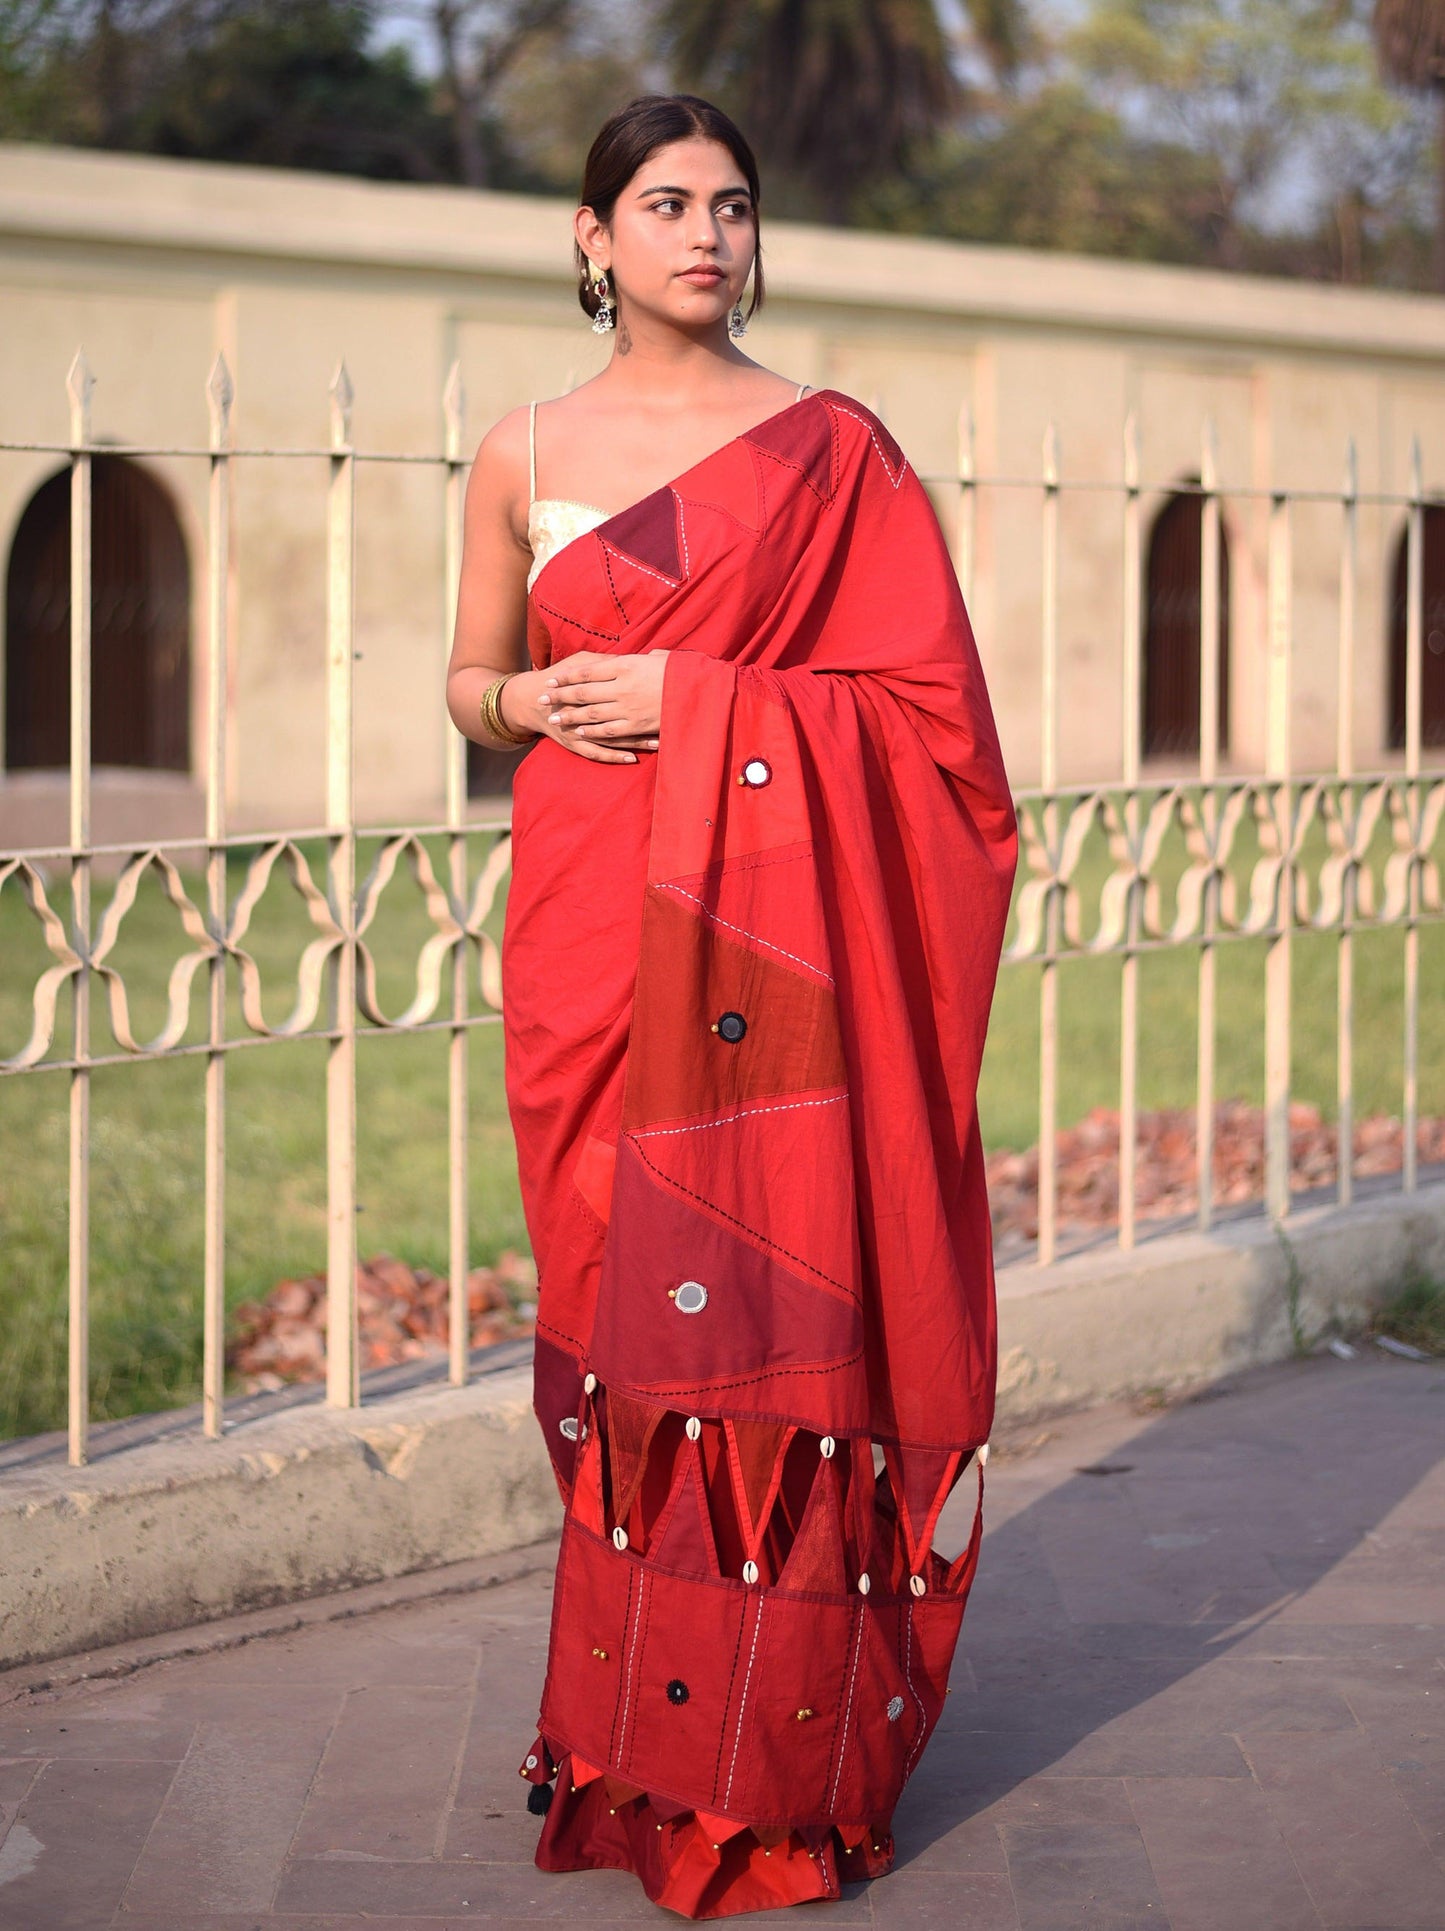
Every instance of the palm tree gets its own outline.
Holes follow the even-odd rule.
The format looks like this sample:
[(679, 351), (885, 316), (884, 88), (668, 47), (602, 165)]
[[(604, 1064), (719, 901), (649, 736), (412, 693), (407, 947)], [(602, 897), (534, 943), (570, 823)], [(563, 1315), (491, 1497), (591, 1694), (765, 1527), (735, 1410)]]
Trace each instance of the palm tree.
[[(905, 169), (956, 110), (961, 92), (934, 0), (660, 0), (659, 23), (664, 47), (678, 80), (710, 94), (735, 112), (765, 160), (809, 185), (828, 220), (843, 222), (856, 190), (881, 172)], [(1021, 0), (965, 0), (975, 37), (994, 70), (1007, 79), (1017, 69), (1025, 28)]]
[(1388, 81), (1408, 88), (1434, 91), (1439, 118), (1438, 153), (1439, 183), (1434, 250), (1434, 278), (1436, 289), (1445, 293), (1445, 0), (1376, 0), (1373, 18), (1373, 32), (1381, 74)]

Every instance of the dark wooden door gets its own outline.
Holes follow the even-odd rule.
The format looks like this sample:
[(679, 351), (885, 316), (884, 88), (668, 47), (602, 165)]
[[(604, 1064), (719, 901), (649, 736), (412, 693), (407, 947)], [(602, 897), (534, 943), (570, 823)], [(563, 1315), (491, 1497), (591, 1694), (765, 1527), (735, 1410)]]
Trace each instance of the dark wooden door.
[[(1427, 505), (1423, 513), (1421, 742), (1427, 746), (1445, 746), (1445, 505)], [(1407, 539), (1403, 530), (1397, 543), (1392, 576), (1390, 614), (1388, 716), (1388, 742), (1391, 749), (1403, 749), (1405, 741), (1407, 572)]]
[[(1198, 755), (1200, 748), (1200, 695), (1202, 620), (1201, 600), (1203, 500), (1194, 494), (1178, 494), (1170, 498), (1155, 521), (1148, 546), (1144, 617), (1143, 684), (1141, 695), (1142, 749), (1145, 757)], [(1219, 566), (1220, 646), (1218, 671), (1219, 751), (1228, 749), (1229, 637), (1229, 569), (1227, 541), (1221, 526)]]
[[(189, 768), (190, 638), (189, 566), (182, 532), (167, 493), (145, 470), (123, 457), (97, 456), (92, 468), (92, 763), (184, 771)], [(18, 525), (7, 569), (5, 652), (6, 702), (5, 757), (9, 769), (65, 767), (69, 760), (69, 620), (70, 475), (66, 470), (49, 479), (33, 496)]]

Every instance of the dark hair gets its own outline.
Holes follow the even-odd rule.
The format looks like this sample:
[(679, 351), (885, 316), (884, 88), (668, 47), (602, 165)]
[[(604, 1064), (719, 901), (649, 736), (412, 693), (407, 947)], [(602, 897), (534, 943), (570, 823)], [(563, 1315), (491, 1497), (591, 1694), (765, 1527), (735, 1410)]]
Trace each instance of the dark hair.
[[(756, 247), (749, 318), (763, 305), (764, 285), (758, 218), (760, 187), (757, 162), (749, 143), (732, 119), (713, 104), (691, 94), (654, 95), (638, 97), (609, 118), (595, 137), (585, 163), (578, 206), (590, 207), (601, 222), (611, 222), (618, 196), (654, 152), (675, 142), (694, 138), (716, 141), (728, 149), (744, 177), (752, 200)], [(589, 260), (579, 244), (574, 243), (579, 301), (586, 315), (595, 316), (601, 303), (589, 278)]]

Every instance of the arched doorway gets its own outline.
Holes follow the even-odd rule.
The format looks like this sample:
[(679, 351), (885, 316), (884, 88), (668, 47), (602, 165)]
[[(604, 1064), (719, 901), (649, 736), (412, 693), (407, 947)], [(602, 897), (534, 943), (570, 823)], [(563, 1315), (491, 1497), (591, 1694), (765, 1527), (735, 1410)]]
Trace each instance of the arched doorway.
[[(190, 602), (189, 564), (180, 524), (167, 492), (146, 470), (124, 457), (103, 455), (92, 458), (92, 763), (168, 770), (189, 770)], [(34, 494), (21, 517), (11, 549), (6, 578), (5, 683), (5, 763), (12, 770), (64, 767), (69, 763), (70, 473), (52, 475)]]
[[(1430, 504), (1423, 511), (1421, 743), (1426, 746), (1445, 746), (1445, 504)], [(1407, 575), (1407, 531), (1402, 529), (1396, 542), (1392, 574), (1389, 631), (1388, 748), (1403, 749), (1405, 742)]]
[[(1200, 696), (1202, 621), (1201, 607), (1203, 499), (1190, 491), (1172, 494), (1154, 521), (1147, 552), (1141, 703), (1141, 743), (1145, 757), (1198, 756), (1201, 741)], [(1218, 751), (1227, 751), (1229, 740), (1229, 562), (1227, 538), (1221, 521), (1219, 557)]]

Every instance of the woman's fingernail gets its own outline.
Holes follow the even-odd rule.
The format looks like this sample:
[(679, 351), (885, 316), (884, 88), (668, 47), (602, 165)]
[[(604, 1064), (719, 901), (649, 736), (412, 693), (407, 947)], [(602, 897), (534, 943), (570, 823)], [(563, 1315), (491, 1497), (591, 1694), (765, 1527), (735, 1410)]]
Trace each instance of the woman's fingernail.
[(625, 761), (634, 763), (638, 761), (635, 755), (630, 753), (626, 754)]

